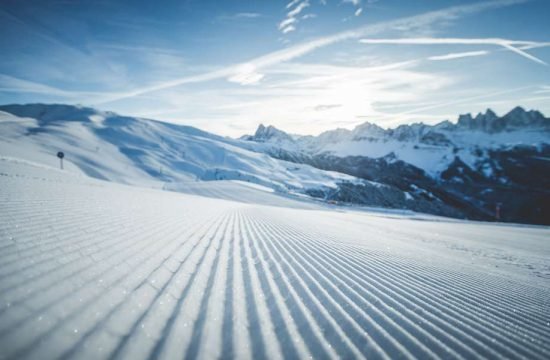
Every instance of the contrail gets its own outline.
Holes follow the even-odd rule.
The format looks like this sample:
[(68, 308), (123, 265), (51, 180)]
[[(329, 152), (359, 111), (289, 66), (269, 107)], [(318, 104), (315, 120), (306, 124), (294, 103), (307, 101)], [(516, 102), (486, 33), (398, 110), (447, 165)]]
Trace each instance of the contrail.
[[(483, 38), (479, 39), (473, 38), (399, 38), (397, 39), (361, 39), (360, 42), (366, 44), (383, 44), (406, 45), (451, 45), (455, 44), (462, 45), (492, 45), (501, 46), (526, 58), (543, 65), (548, 65), (547, 63), (540, 59), (527, 53), (522, 49), (534, 48), (539, 47), (548, 46), (548, 43), (544, 43), (531, 41), (520, 41), (497, 38)], [(471, 53), (470, 56), (476, 56)], [(482, 55), (480, 53), (476, 55)]]

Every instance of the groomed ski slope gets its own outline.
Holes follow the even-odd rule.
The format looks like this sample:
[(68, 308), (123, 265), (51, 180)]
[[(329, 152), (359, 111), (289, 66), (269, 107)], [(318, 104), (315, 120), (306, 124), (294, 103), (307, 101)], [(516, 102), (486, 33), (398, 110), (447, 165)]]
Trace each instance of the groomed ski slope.
[[(96, 180), (3, 157), (0, 164), (0, 359), (83, 359), (116, 358), (130, 359), (229, 358), (433, 358), (513, 358), (546, 359), (550, 357), (550, 236), (549, 228), (461, 222), (427, 217), (420, 220), (400, 215), (325, 208), (315, 204), (290, 199), (239, 184), (227, 185), (225, 192), (242, 192), (243, 202), (215, 198), (211, 189), (207, 197), (127, 186)], [(190, 191), (200, 195), (200, 185)], [(249, 201), (256, 195), (258, 205)], [(223, 185), (217, 194), (223, 197)]]

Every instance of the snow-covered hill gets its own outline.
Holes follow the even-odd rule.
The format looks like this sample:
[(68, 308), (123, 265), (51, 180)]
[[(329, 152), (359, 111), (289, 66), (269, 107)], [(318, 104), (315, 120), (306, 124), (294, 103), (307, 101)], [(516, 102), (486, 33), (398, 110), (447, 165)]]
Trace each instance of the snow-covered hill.
[[(363, 359), (467, 359), (471, 358), (544, 359), (550, 358), (550, 327), (548, 323), (550, 290), (550, 230), (542, 227), (476, 223), (424, 217), (421, 221), (402, 215), (328, 209), (311, 203), (309, 208), (265, 191), (225, 182), (200, 183), (192, 192), (211, 195), (207, 197), (175, 193), (102, 181), (29, 162), (3, 158), (0, 162), (0, 359), (175, 359), (218, 358), (255, 359), (276, 358)], [(236, 202), (216, 198), (253, 198), (257, 201)]]
[(324, 190), (337, 188), (340, 182), (362, 183), (363, 181), (351, 176), (317, 169), (308, 165), (299, 165), (272, 158), (268, 155), (241, 148), (238, 141), (208, 133), (192, 127), (175, 125), (152, 120), (120, 116), (110, 112), (104, 112), (89, 108), (64, 105), (31, 104), (0, 106), (0, 155), (25, 159), (55, 167), (59, 166), (59, 161), (56, 157), (58, 150), (65, 153), (64, 163), (67, 171), (83, 173), (93, 177), (122, 183), (178, 189), (179, 182), (219, 180), (237, 180), (259, 184), (281, 192), (293, 192), (304, 193), (308, 190)]

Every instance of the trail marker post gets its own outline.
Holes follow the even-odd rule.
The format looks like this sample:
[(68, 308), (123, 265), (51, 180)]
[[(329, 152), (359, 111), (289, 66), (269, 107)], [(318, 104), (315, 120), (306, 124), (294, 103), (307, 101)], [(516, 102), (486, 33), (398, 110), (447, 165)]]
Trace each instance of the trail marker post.
[(501, 209), (502, 205), (501, 203), (497, 203), (496, 205), (495, 212), (495, 219), (498, 221), (500, 221), (501, 217)]
[(60, 169), (64, 170), (63, 169), (63, 163), (64, 153), (60, 151), (57, 154), (57, 156), (60, 160)]

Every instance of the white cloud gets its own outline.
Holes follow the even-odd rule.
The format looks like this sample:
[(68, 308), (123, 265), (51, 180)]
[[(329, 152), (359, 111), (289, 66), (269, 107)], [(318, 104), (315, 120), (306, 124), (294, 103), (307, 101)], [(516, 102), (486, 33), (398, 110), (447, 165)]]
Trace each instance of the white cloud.
[(242, 64), (236, 73), (228, 78), (228, 81), (236, 83), (243, 85), (250, 85), (258, 83), (264, 76), (264, 75), (257, 72), (257, 69), (252, 63)]
[(495, 98), (495, 97), (513, 93), (521, 93), (534, 87), (530, 85), (510, 89), (494, 91), (488, 93), (484, 91), (483, 93), (474, 96), (458, 97), (454, 100), (448, 101), (438, 102), (424, 106), (414, 108), (403, 112), (386, 114), (381, 116), (391, 119), (388, 123), (389, 125), (393, 124), (406, 122), (407, 119), (412, 119), (411, 115), (419, 114), (425, 111), (448, 107), (463, 104), (469, 104), (473, 101), (478, 100)]
[(306, 14), (302, 16), (302, 20), (304, 20), (312, 18), (316, 18), (317, 16), (316, 14), (310, 13), (308, 14)]
[(342, 0), (343, 3), (349, 3), (355, 6), (359, 6), (361, 2), (361, 0)]
[[(253, 64), (257, 70), (295, 59), (312, 52), (320, 48), (344, 41), (370, 36), (399, 27), (404, 28), (432, 24), (442, 21), (456, 20), (458, 17), (470, 14), (525, 2), (525, 0), (494, 0), (475, 4), (454, 6), (439, 10), (427, 12), (419, 15), (368, 25), (351, 30), (338, 33), (285, 48), (250, 60), (244, 63)], [(133, 97), (182, 85), (232, 77), (239, 73), (242, 69), (242, 64), (237, 64), (218, 69), (218, 70), (180, 78), (125, 92), (96, 104), (108, 103), (119, 100)]]
[(279, 25), (279, 29), (283, 31), (284, 31), (285, 28), (295, 23), (298, 20), (295, 18), (286, 18), (286, 19), (282, 21)]
[(262, 16), (261, 14), (257, 13), (245, 12), (241, 12), (243, 13), (239, 13), (235, 14), (235, 17), (238, 18), (258, 18)]
[(295, 26), (291, 25), (289, 26), (288, 26), (283, 29), (282, 28), (282, 33), (285, 34), (296, 30)]
[(291, 10), (286, 14), (285, 19), (280, 22), (278, 26), (279, 30), (284, 34), (294, 31), (296, 29), (296, 25), (299, 21), (299, 16), (302, 11), (310, 6), (309, 0), (297, 1), (295, 0), (287, 4), (286, 8)]
[(529, 54), (524, 51), (523, 51), (509, 43), (502, 43), (500, 45), (508, 49), (513, 52), (517, 53), (517, 54), (522, 56), (533, 61), (543, 65), (548, 65), (547, 63), (536, 57)]
[(458, 53), (451, 53), (443, 55), (434, 56), (428, 57), (428, 60), (437, 61), (451, 60), (456, 59), (468, 57), (474, 57), (486, 55), (490, 53), (489, 51), (483, 50), (481, 51), (462, 52)]
[(550, 86), (542, 85), (539, 89), (534, 92), (535, 94), (539, 94), (550, 93)]
[[(527, 53), (521, 49), (521, 47), (538, 46), (546, 46), (546, 43), (542, 43), (531, 41), (519, 41), (497, 38), (485, 38), (481, 39), (463, 38), (400, 38), (396, 39), (361, 39), (360, 42), (366, 44), (384, 44), (407, 45), (451, 45), (455, 44), (460, 45), (494, 45), (501, 46), (520, 55), (540, 64), (547, 65), (545, 62)], [(470, 56), (479, 56), (480, 54), (473, 55), (470, 52)]]
[(338, 126), (354, 126), (362, 121), (356, 115), (367, 115), (374, 119), (380, 118), (373, 104), (381, 102), (398, 103), (418, 101), (454, 83), (454, 79), (446, 75), (438, 75), (418, 71), (414, 68), (415, 62), (402, 62), (383, 66), (363, 67), (340, 66), (321, 64), (284, 63), (266, 69), (266, 81), (258, 84), (254, 87), (242, 87), (227, 89), (222, 92), (218, 90), (211, 90), (206, 93), (187, 95), (201, 98), (195, 103), (203, 103), (208, 99), (217, 104), (210, 116), (215, 119), (221, 119), (225, 121), (215, 122), (213, 129), (233, 135), (242, 135), (229, 128), (222, 128), (228, 124), (239, 124), (241, 128), (253, 128), (261, 121), (272, 123), (292, 132), (304, 134), (324, 131), (335, 127), (335, 121), (341, 121)]
[(75, 100), (86, 98), (104, 96), (105, 93), (70, 91), (63, 90), (58, 88), (36, 82), (18, 78), (0, 73), (0, 92), (21, 93), (27, 93), (38, 94), (62, 98), (69, 98)]
[(293, 0), (286, 5), (286, 9), (288, 9), (292, 7), (301, 1), (302, 0)]
[(354, 14), (355, 16), (359, 16), (362, 12), (363, 10), (362, 8), (358, 8), (355, 12)]
[(306, 8), (310, 6), (309, 1), (310, 0), (305, 0), (300, 3), (286, 15), (289, 17), (294, 17), (298, 15)]

